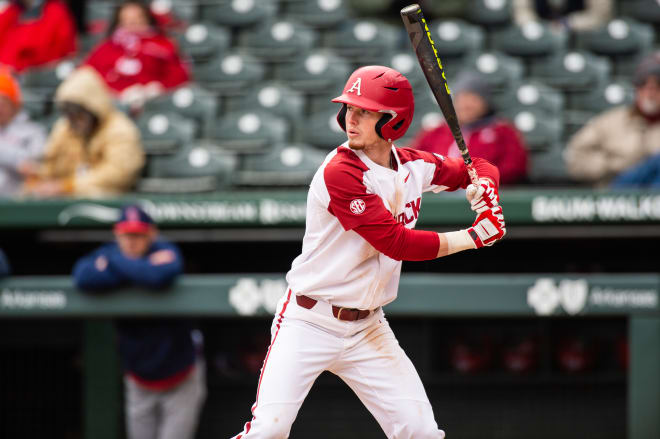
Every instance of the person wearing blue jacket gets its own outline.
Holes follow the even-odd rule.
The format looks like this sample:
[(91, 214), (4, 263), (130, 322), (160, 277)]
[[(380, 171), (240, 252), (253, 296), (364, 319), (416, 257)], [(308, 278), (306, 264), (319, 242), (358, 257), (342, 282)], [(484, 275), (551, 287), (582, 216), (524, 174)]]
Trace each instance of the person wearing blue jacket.
[[(121, 319), (116, 322), (119, 345), (119, 351), (124, 371), (127, 435), (129, 439), (193, 439), (201, 409), (206, 396), (204, 363), (200, 355), (201, 334), (195, 330), (192, 322), (185, 319)], [(159, 237), (157, 228), (152, 218), (137, 205), (129, 205), (122, 208), (120, 218), (114, 227), (115, 241), (105, 245), (76, 262), (73, 271), (74, 281), (77, 287), (90, 293), (101, 294), (129, 286), (160, 290), (172, 284), (183, 271), (182, 257), (179, 250), (174, 244)]]
[(642, 163), (632, 167), (617, 176), (612, 183), (612, 187), (616, 188), (635, 187), (639, 187), (660, 188), (660, 154), (656, 154)]

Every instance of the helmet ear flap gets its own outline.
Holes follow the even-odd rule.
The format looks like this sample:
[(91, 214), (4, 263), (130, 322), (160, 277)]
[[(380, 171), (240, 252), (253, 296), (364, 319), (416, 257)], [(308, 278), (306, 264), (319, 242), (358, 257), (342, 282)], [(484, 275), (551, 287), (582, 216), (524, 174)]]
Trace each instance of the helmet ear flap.
[(337, 115), (337, 121), (340, 126), (342, 130), (346, 131), (346, 118), (347, 106), (346, 104), (342, 104), (342, 106)]
[(386, 140), (382, 133), (382, 127), (388, 122), (392, 119), (392, 115), (390, 114), (385, 113), (376, 124), (375, 126), (375, 130), (379, 137), (380, 137)]

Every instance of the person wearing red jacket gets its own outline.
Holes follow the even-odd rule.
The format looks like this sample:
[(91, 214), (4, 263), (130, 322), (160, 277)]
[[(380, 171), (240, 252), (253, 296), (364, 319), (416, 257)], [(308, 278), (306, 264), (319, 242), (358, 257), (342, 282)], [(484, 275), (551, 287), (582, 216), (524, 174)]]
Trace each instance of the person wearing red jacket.
[(9, 2), (0, 2), (0, 63), (11, 67), (17, 72), (22, 72), (28, 68), (42, 65), (65, 57), (76, 52), (76, 33), (74, 21), (65, 3), (59, 0), (13, 0)]
[(105, 80), (109, 87), (117, 93), (121, 101), (139, 107), (146, 100), (156, 96), (164, 90), (171, 89), (187, 82), (190, 78), (188, 70), (179, 56), (177, 48), (173, 42), (165, 36), (159, 27), (155, 18), (146, 5), (136, 0), (127, 0), (118, 7), (108, 32), (108, 37), (92, 50), (85, 63), (95, 68)]
[[(496, 166), (500, 172), (500, 184), (511, 184), (519, 182), (525, 179), (527, 174), (527, 151), (522, 136), (511, 123), (496, 116), (490, 101), (491, 94), (487, 83), (477, 74), (470, 72), (463, 72), (452, 88), (457, 116), (460, 123), (463, 135), (472, 157), (483, 158)], [(413, 141), (413, 147), (420, 150), (436, 153), (449, 157), (461, 157), (458, 148), (448, 125), (444, 123), (432, 129), (420, 131)]]

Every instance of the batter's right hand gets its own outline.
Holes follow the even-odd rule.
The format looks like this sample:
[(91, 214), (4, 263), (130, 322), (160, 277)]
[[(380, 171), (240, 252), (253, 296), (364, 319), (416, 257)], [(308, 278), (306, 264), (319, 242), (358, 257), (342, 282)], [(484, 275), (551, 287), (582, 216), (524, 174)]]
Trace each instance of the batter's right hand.
[(504, 220), (501, 206), (494, 206), (478, 214), (473, 226), (468, 229), (468, 233), (475, 243), (477, 249), (485, 246), (491, 246), (497, 241), (503, 238), (506, 233), (506, 226)]

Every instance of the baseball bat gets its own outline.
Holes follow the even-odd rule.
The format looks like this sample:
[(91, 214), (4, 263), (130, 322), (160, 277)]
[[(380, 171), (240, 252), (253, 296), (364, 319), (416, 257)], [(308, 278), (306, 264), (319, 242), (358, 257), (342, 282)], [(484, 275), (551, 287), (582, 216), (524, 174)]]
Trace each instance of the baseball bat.
[(403, 22), (423, 72), (435, 98), (445, 118), (455, 140), (467, 169), (471, 182), (478, 187), (478, 176), (473, 164), (471, 157), (461, 131), (454, 106), (452, 101), (450, 89), (447, 83), (443, 67), (434, 45), (427, 23), (418, 4), (413, 4), (403, 8), (400, 12)]

